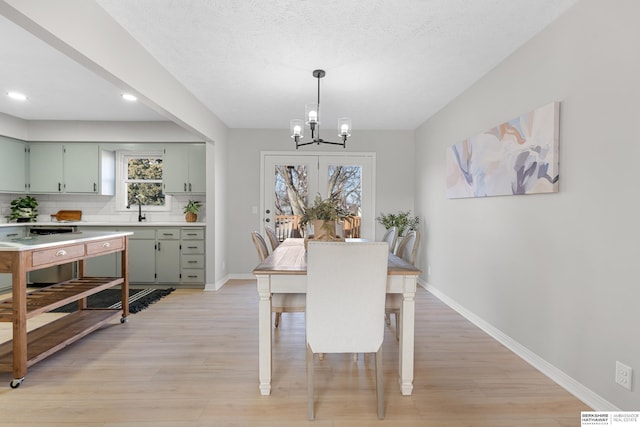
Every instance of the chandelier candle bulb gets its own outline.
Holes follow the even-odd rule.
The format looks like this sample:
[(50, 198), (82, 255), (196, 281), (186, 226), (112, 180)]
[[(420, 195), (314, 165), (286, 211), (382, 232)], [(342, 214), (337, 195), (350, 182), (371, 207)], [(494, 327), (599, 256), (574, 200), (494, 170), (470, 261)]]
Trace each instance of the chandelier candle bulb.
[(293, 119), (290, 123), (290, 128), (291, 138), (292, 138), (297, 141), (301, 138), (303, 137), (303, 121), (299, 119)]

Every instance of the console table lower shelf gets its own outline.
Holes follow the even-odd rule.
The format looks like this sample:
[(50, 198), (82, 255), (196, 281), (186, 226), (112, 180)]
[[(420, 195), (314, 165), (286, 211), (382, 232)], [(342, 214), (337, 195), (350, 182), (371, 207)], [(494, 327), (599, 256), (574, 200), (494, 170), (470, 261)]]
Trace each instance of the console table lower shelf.
[[(27, 333), (26, 340), (27, 344), (26, 367), (29, 367), (91, 333), (118, 316), (122, 316), (120, 322), (126, 322), (126, 313), (121, 309), (95, 308), (86, 308), (86, 298), (105, 289), (124, 284), (123, 278), (89, 277), (83, 277), (64, 282), (26, 293), (27, 319), (65, 305), (71, 302), (77, 301), (79, 309)], [(0, 344), (0, 371), (6, 371), (11, 372), (15, 366), (13, 350), (13, 340)], [(11, 299), (0, 302), (0, 322), (12, 321), (13, 303)], [(17, 388), (22, 382), (23, 378), (16, 378), (11, 383), (11, 388)]]
[[(56, 352), (91, 333), (121, 314), (121, 310), (101, 309), (85, 309), (67, 315), (32, 331), (27, 334), (27, 368)], [(13, 362), (12, 341), (0, 344), (0, 371), (12, 372)]]

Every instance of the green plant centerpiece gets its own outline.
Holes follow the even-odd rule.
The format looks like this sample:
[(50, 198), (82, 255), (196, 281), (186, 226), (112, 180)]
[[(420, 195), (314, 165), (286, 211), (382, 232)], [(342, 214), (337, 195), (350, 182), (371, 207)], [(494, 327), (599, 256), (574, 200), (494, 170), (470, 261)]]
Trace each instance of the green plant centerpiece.
[(37, 210), (38, 204), (37, 200), (33, 197), (29, 196), (24, 196), (15, 199), (10, 202), (11, 210), (11, 215), (8, 217), (10, 221), (23, 222), (34, 222), (37, 220), (38, 214)]
[(382, 214), (375, 219), (387, 229), (387, 230), (394, 226), (397, 228), (399, 236), (404, 236), (405, 231), (416, 230), (420, 222), (420, 216), (411, 216), (411, 210), (406, 211), (399, 211), (398, 213)]
[(184, 207), (185, 218), (187, 222), (197, 222), (197, 215), (202, 205), (203, 204), (199, 201), (188, 200), (187, 204)]
[(305, 231), (308, 224), (313, 225), (313, 236), (307, 236), (307, 238), (312, 238), (316, 240), (344, 240), (343, 237), (336, 236), (336, 222), (344, 219), (350, 214), (343, 208), (339, 199), (335, 194), (326, 199), (322, 199), (319, 194), (315, 197), (313, 205), (306, 208), (299, 221), (300, 228)]

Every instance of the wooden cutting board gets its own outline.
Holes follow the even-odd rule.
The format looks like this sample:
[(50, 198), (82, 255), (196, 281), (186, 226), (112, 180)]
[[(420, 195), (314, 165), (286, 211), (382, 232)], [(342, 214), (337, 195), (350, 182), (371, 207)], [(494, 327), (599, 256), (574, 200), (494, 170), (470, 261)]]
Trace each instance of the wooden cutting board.
[(77, 221), (81, 220), (82, 215), (82, 211), (80, 210), (60, 210), (54, 215), (50, 215), (57, 221)]

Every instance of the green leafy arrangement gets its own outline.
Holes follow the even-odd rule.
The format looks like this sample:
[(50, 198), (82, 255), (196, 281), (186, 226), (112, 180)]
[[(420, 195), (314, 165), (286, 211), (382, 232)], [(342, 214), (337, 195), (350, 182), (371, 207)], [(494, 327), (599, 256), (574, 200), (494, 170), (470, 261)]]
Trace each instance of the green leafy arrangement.
[(416, 230), (420, 222), (420, 217), (416, 216), (411, 216), (411, 210), (407, 211), (400, 211), (394, 215), (394, 213), (386, 214), (381, 213), (376, 219), (379, 223), (383, 225), (387, 230), (394, 226), (396, 227), (400, 236), (404, 235), (405, 230), (406, 231)]
[(312, 220), (337, 221), (343, 219), (349, 216), (349, 212), (342, 207), (340, 200), (337, 196), (333, 195), (326, 199), (322, 199), (318, 193), (314, 200), (314, 204), (306, 208), (299, 221), (300, 226), (303, 230)]

